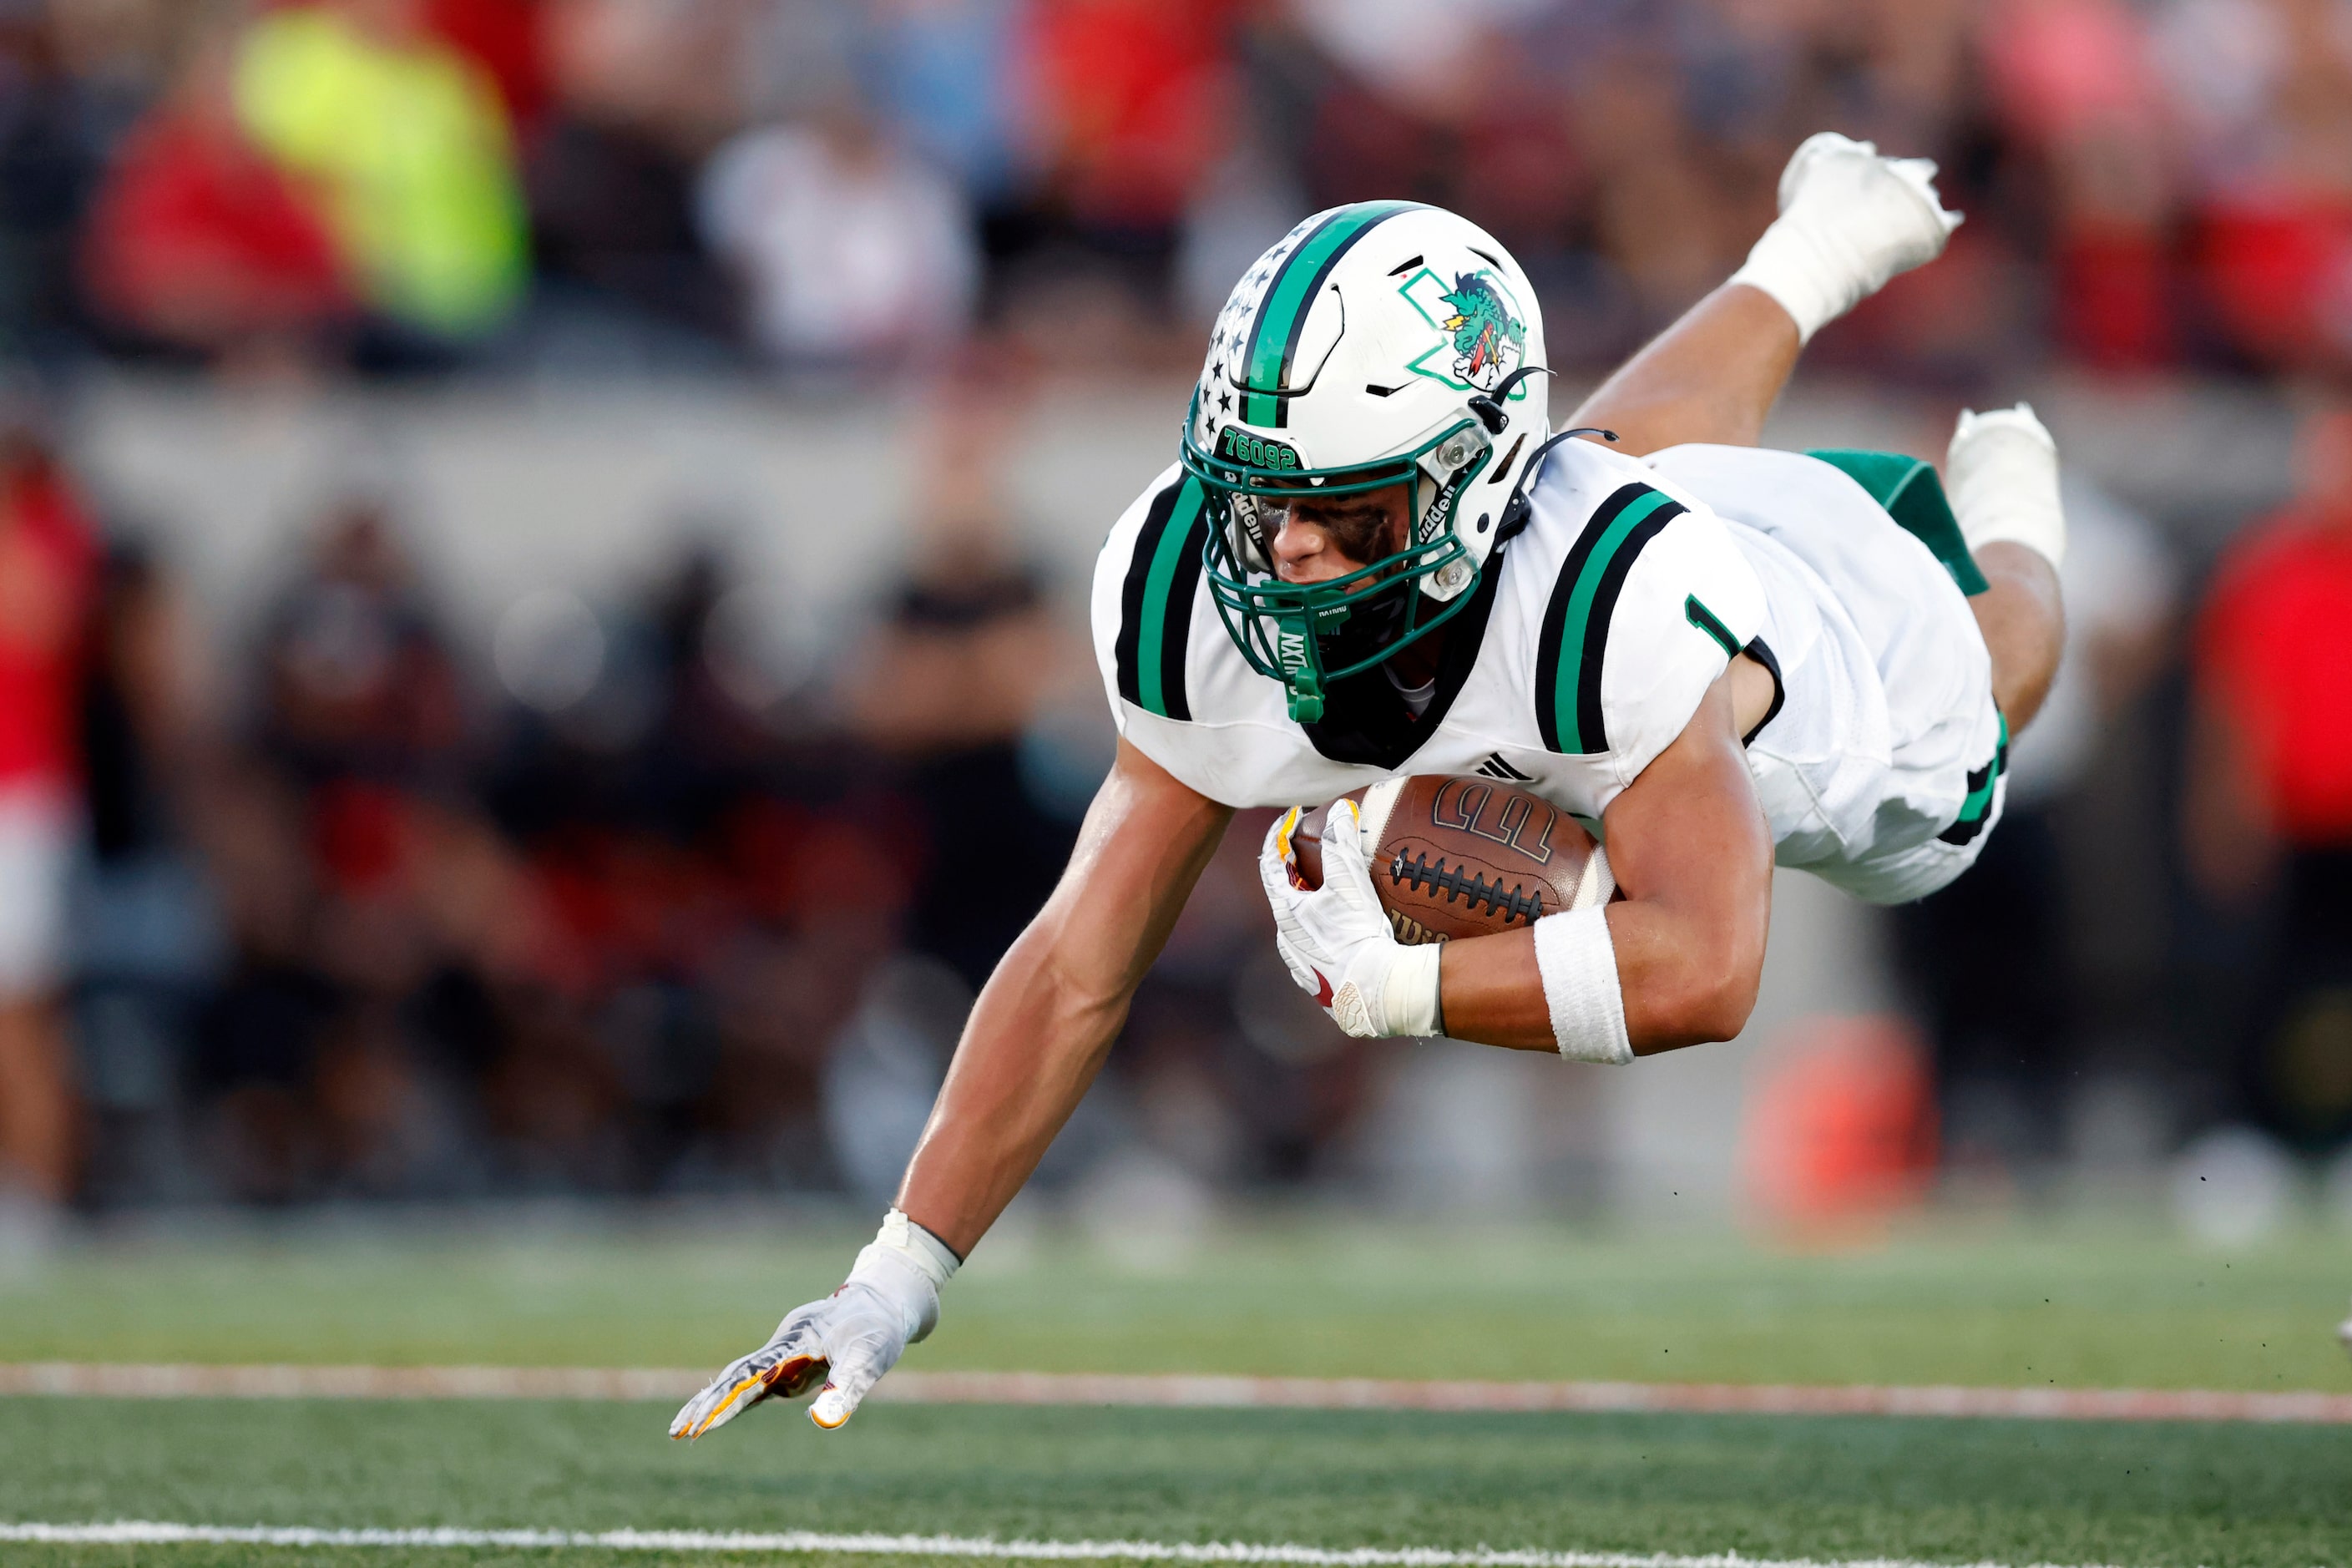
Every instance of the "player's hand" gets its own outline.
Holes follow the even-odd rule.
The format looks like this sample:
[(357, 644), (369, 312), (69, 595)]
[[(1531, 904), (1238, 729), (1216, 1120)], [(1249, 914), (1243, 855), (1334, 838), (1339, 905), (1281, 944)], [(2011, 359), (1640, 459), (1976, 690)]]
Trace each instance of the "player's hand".
[(1323, 839), (1323, 886), (1311, 891), (1301, 887), (1295, 873), (1290, 843), (1301, 813), (1295, 807), (1275, 821), (1261, 851), (1261, 876), (1277, 924), (1277, 949), (1296, 982), (1322, 1005), (1344, 1032), (1355, 1037), (1439, 1035), (1444, 1031), (1439, 999), (1440, 950), (1434, 945), (1411, 947), (1399, 942), (1377, 896), (1363, 848), (1360, 813), (1354, 801), (1342, 799), (1330, 807)]
[(731, 1363), (677, 1413), (668, 1429), (673, 1438), (696, 1439), (771, 1397), (792, 1398), (824, 1379), (824, 1386), (809, 1408), (812, 1421), (829, 1431), (845, 1424), (877, 1382), (894, 1366), (908, 1345), (924, 1338), (938, 1320), (938, 1280), (900, 1247), (886, 1244), (894, 1224), (904, 1228), (905, 1217), (894, 1210), (885, 1226), (884, 1237), (862, 1250), (848, 1280), (830, 1297), (793, 1310), (761, 1348)]
[(1808, 138), (1790, 157), (1779, 184), (1780, 218), (1769, 228), (1735, 279), (1761, 288), (1787, 307), (1804, 338), (1849, 310), (1895, 277), (1938, 257), (1963, 215), (1945, 208), (1934, 184), (1937, 166), (1931, 159), (1883, 157), (1873, 143), (1823, 132)]

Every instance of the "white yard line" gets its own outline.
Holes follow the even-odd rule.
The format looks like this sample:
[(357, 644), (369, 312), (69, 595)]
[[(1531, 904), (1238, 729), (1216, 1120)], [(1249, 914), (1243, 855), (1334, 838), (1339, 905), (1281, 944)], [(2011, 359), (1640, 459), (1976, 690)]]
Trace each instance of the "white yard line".
[[(2352, 1425), (2352, 1394), (2293, 1392), (1577, 1382), (1462, 1382), (1151, 1374), (937, 1372), (901, 1369), (877, 1386), (874, 1400), (910, 1404), (1534, 1412), (1832, 1415), (2130, 1421), (2204, 1421)], [(321, 1366), (37, 1363), (0, 1364), (0, 1395), (153, 1398), (535, 1399), (612, 1401), (683, 1401), (702, 1386), (709, 1373), (696, 1369)]]
[[(1023, 1561), (1107, 1561), (1293, 1564), (1307, 1568), (1953, 1568), (1900, 1559), (1761, 1559), (1734, 1553), (1697, 1555), (1433, 1548), (1328, 1548), (1289, 1543), (1004, 1541), (973, 1537), (783, 1532), (420, 1529), (337, 1529), (305, 1527), (216, 1527), (142, 1521), (81, 1524), (0, 1523), (0, 1542), (69, 1544), (236, 1544), (293, 1548), (493, 1549), (588, 1549), (681, 1552), (923, 1556)], [(1979, 1563), (1965, 1568), (2002, 1568), (1999, 1563)]]

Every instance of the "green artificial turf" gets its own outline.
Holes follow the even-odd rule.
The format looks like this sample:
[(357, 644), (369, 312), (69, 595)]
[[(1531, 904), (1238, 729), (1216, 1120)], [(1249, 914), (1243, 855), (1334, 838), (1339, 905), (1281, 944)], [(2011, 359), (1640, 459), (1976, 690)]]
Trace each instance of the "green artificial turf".
[[(2202, 1252), (2154, 1229), (2085, 1224), (1922, 1229), (1877, 1250), (1807, 1256), (1760, 1249), (1727, 1237), (1627, 1237), (1548, 1227), (1483, 1231), (1299, 1221), (1242, 1226), (1192, 1244), (1107, 1252), (1071, 1230), (992, 1237), (950, 1289), (941, 1329), (909, 1361), (919, 1367), (1392, 1376), (1904, 1383), (2352, 1390), (2352, 1366), (2332, 1335), (2352, 1287), (2352, 1250), (2341, 1235), (2311, 1230), (2240, 1253)], [(348, 1232), (308, 1227), (185, 1242), (109, 1242), (76, 1247), (38, 1277), (0, 1287), (0, 1359), (709, 1366), (752, 1347), (787, 1309), (837, 1285), (860, 1237), (754, 1215), (725, 1223), (646, 1220), (624, 1229)]]
[[(0, 1399), (0, 1519), (67, 1523), (140, 1517), (182, 1523), (835, 1531), (1568, 1549), (2031, 1563), (2315, 1564), (2352, 1561), (2352, 1429), (1799, 1418), (929, 1408), (877, 1405), (830, 1438), (791, 1414), (763, 1412), (692, 1448), (665, 1439), (666, 1407), (504, 1404), (129, 1402)], [(948, 1291), (946, 1321), (908, 1364), (940, 1368), (2352, 1389), (2333, 1331), (2352, 1278), (2343, 1238), (2311, 1231), (2247, 1252), (2208, 1254), (2146, 1228), (2084, 1224), (1921, 1227), (1876, 1250), (1798, 1256), (1718, 1237), (1627, 1237), (1544, 1226), (1481, 1230), (1300, 1219), (1241, 1226), (1185, 1244), (1098, 1247), (1076, 1229), (1012, 1230), (991, 1242)], [(38, 1274), (0, 1285), (0, 1359), (710, 1366), (756, 1343), (784, 1308), (831, 1289), (859, 1238), (851, 1231), (752, 1215), (643, 1216), (623, 1227), (513, 1222), (462, 1230), (312, 1226), (76, 1244)], [(0, 1563), (459, 1563), (655, 1562), (641, 1552), (280, 1551), (243, 1546), (37, 1548), (5, 1544)]]
[[(2332, 1428), (1839, 1419), (873, 1407), (838, 1435), (819, 1435), (794, 1411), (761, 1412), (691, 1447), (665, 1438), (666, 1408), (628, 1405), (186, 1402), (147, 1405), (0, 1400), (0, 1517), (56, 1521), (136, 1518), (209, 1523), (948, 1532), (997, 1537), (1514, 1547), (1850, 1559), (1891, 1555), (1949, 1562), (2259, 1565), (2341, 1563), (2352, 1542), (2352, 1433)], [(0, 1556), (13, 1564), (289, 1562), (298, 1554), (247, 1547), (8, 1548)], [(643, 1553), (374, 1550), (299, 1554), (306, 1563), (648, 1563)]]

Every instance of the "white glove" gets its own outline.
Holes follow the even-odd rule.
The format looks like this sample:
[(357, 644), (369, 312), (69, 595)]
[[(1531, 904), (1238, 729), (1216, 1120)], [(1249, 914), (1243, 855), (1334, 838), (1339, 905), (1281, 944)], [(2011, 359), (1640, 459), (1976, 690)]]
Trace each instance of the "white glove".
[(2038, 552), (2055, 567), (2063, 564), (2066, 542), (2055, 441), (2027, 404), (1984, 413), (1961, 412), (1943, 471), (1948, 499), (1963, 538), (1971, 551), (1996, 541), (2016, 542)]
[(1353, 800), (1342, 800), (1330, 806), (1322, 844), (1323, 886), (1310, 892), (1297, 885), (1292, 868), (1290, 842), (1301, 813), (1295, 807), (1276, 821), (1261, 852), (1261, 876), (1276, 921), (1278, 951), (1297, 983), (1318, 1002), (1344, 1032), (1358, 1038), (1443, 1035), (1440, 993), (1441, 946), (1434, 944), (1410, 946), (1398, 942), (1372, 884), (1362, 840), (1360, 812)]
[(1937, 257), (1963, 216), (1945, 209), (1932, 183), (1937, 168), (1932, 160), (1882, 157), (1872, 143), (1821, 132), (1801, 144), (1783, 171), (1779, 188), (1780, 216), (1759, 238), (1732, 281), (1749, 284), (1770, 295), (1788, 310), (1804, 340), (1899, 275)]
[(938, 1321), (939, 1286), (955, 1270), (954, 1255), (893, 1208), (876, 1240), (861, 1251), (846, 1282), (830, 1297), (798, 1308), (785, 1317), (764, 1346), (732, 1363), (681, 1409), (669, 1426), (672, 1438), (696, 1439), (771, 1397), (794, 1398), (822, 1376), (828, 1380), (810, 1408), (811, 1420), (829, 1431), (845, 1423), (869, 1390), (897, 1363), (908, 1345), (925, 1338)]

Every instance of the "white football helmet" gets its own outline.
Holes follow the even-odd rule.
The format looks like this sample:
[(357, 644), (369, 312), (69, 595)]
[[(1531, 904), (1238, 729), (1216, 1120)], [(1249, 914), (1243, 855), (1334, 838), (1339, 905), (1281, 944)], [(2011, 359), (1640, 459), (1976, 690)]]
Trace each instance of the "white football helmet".
[[(1460, 216), (1415, 203), (1380, 200), (1339, 207), (1309, 217), (1263, 255), (1235, 287), (1216, 322), (1183, 434), (1183, 466), (1203, 489), (1211, 521), (1205, 567), (1226, 628), (1254, 668), (1286, 683), (1292, 719), (1310, 722), (1321, 717), (1327, 683), (1370, 668), (1449, 618), (1467, 604), (1495, 548), (1524, 521), (1526, 482), (1549, 435), (1547, 397), (1528, 378), (1547, 366), (1539, 308), (1524, 273), (1499, 243)], [(1410, 484), (1412, 526), (1405, 548), (1329, 582), (1293, 585), (1274, 577), (1262, 516), (1286, 490), (1346, 493)]]

